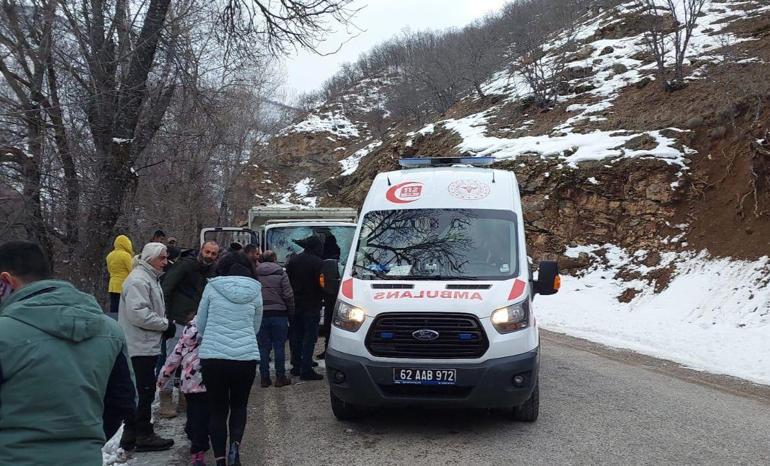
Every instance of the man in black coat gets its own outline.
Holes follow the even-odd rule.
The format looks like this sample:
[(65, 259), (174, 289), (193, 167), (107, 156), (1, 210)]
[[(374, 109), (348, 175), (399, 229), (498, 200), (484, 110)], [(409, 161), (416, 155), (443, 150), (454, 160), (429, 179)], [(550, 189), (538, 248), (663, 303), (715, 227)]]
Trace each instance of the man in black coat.
[[(208, 279), (214, 276), (215, 265), (219, 252), (219, 245), (214, 241), (208, 241), (202, 245), (197, 257), (185, 257), (177, 260), (166, 272), (161, 280), (167, 316), (170, 322), (173, 321), (175, 326), (174, 336), (165, 340), (163, 346), (166, 355), (172, 354), (186, 324), (190, 322), (196, 315), (200, 301)], [(176, 417), (176, 409), (173, 405), (172, 400), (173, 386), (177, 380), (170, 380), (160, 393), (160, 407), (159, 416), (167, 418)], [(166, 356), (162, 355), (158, 365), (162, 366)], [(180, 395), (180, 402), (184, 399)]]
[(296, 312), (292, 321), (291, 337), (293, 341), (291, 358), (293, 367), (291, 371), (292, 375), (299, 375), (302, 380), (322, 380), (323, 376), (313, 371), (313, 354), (318, 335), (320, 313), (323, 301), (323, 291), (320, 284), (323, 244), (317, 236), (312, 236), (297, 243), (304, 247), (304, 251), (290, 260), (286, 267), (294, 294)]

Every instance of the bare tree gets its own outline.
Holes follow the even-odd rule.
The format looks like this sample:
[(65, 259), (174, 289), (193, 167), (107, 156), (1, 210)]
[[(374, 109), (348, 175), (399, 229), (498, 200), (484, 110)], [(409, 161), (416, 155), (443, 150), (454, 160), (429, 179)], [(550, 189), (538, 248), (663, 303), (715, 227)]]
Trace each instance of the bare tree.
[[(657, 64), (657, 73), (664, 88), (668, 91), (673, 91), (684, 88), (686, 84), (684, 78), (684, 62), (692, 35), (706, 0), (666, 0), (666, 7), (660, 7), (655, 0), (637, 0), (636, 6), (646, 19), (644, 40), (647, 47), (654, 56)], [(669, 74), (667, 70), (667, 61), (672, 49), (674, 57), (673, 73)]]

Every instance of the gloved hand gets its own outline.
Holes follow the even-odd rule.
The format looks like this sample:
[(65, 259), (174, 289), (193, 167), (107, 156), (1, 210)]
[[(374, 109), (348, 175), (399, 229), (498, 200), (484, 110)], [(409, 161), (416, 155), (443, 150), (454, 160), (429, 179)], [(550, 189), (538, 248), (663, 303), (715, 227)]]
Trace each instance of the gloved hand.
[(171, 339), (174, 338), (176, 331), (176, 326), (173, 320), (169, 320), (167, 329), (163, 331), (162, 335), (165, 340)]

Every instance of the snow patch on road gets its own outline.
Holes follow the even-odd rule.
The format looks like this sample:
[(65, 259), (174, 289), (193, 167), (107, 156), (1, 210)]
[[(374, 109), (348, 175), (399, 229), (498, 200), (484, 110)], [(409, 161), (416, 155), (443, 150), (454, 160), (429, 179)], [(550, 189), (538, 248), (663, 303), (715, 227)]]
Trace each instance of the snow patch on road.
[[(574, 248), (567, 251), (566, 255), (575, 257), (582, 251), (594, 258), (594, 264), (577, 276), (562, 275), (562, 288), (557, 295), (538, 298), (536, 308), (537, 321), (543, 328), (677, 362), (694, 369), (735, 376), (759, 383), (770, 385), (770, 259), (763, 257), (756, 261), (744, 261), (712, 258), (706, 253), (665, 253), (654, 267), (642, 265), (647, 251), (632, 253), (611, 245)], [(662, 292), (655, 294), (647, 274), (665, 267), (672, 268), (672, 280)], [(619, 302), (617, 297), (629, 289), (634, 289), (636, 294), (628, 303)], [(625, 270), (625, 280), (617, 275)]]

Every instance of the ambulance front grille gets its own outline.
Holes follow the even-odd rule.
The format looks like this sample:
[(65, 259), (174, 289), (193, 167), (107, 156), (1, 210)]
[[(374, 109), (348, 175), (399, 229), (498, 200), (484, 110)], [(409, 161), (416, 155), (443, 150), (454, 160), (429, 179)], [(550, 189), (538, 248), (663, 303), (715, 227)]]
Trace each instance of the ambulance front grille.
[[(489, 344), (481, 324), (477, 317), (471, 314), (425, 313), (388, 313), (377, 316), (371, 326), (367, 335), (365, 344), (371, 354), (380, 357), (426, 359), (466, 359), (479, 358), (487, 351)], [(431, 330), (438, 333), (434, 340), (419, 339), (413, 334), (421, 330)]]

